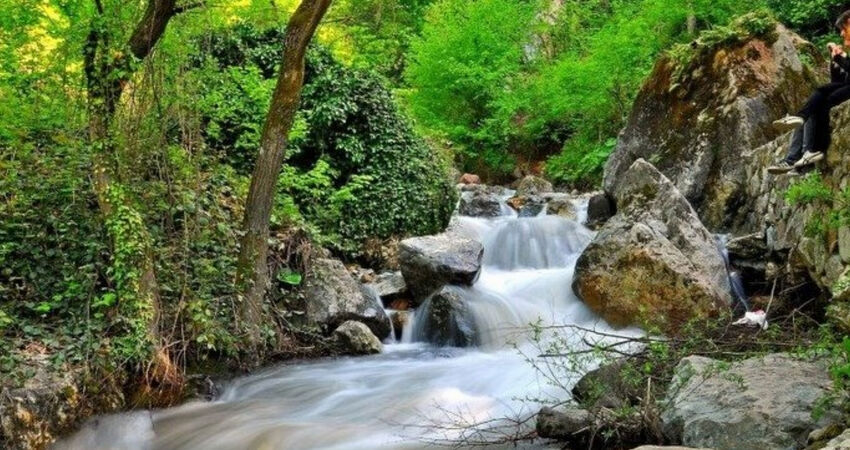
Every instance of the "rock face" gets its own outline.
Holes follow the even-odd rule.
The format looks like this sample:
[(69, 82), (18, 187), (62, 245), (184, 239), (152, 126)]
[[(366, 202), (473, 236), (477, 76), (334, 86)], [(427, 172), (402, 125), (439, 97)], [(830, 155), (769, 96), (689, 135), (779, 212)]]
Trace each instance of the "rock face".
[[(742, 201), (742, 209), (750, 212), (746, 218), (747, 227), (765, 235), (765, 243), (768, 251), (788, 256), (788, 268), (790, 272), (803, 274), (822, 288), (838, 296), (850, 283), (840, 281), (845, 279), (850, 262), (850, 228), (843, 226), (837, 229), (825, 229), (819, 233), (808, 233), (807, 228), (816, 220), (827, 216), (831, 210), (842, 208), (839, 200), (811, 205), (799, 205), (790, 203), (785, 196), (792, 184), (802, 181), (803, 177), (790, 175), (776, 176), (766, 173), (766, 167), (784, 156), (789, 139), (787, 135), (742, 155), (748, 181)], [(816, 169), (825, 187), (838, 198), (841, 190), (850, 185), (850, 135), (845, 131), (850, 124), (850, 104), (844, 104), (832, 110), (832, 145), (827, 153), (827, 158)]]
[(382, 352), (382, 345), (380, 341), (365, 324), (355, 321), (346, 321), (333, 331), (333, 336), (339, 346), (345, 353), (353, 355), (363, 355), (376, 354)]
[(603, 226), (577, 262), (573, 284), (574, 291), (592, 309), (614, 326), (654, 324), (669, 333), (675, 333), (680, 325), (692, 318), (708, 316), (728, 306), (732, 302), (725, 264), (714, 238), (704, 227), (686, 199), (665, 176), (644, 160), (638, 160), (620, 178), (614, 194), (618, 212)]
[(321, 258), (313, 261), (311, 269), (305, 278), (304, 296), (305, 300), (303, 307), (306, 319), (311, 323), (317, 325), (328, 333), (346, 321), (355, 320), (366, 324), (372, 332), (381, 339), (386, 338), (390, 332), (390, 321), (381, 304), (380, 300), (374, 290), (368, 289), (353, 278), (340, 260)]
[(739, 203), (749, 179), (742, 155), (774, 139), (776, 135), (771, 126), (772, 121), (800, 108), (818, 82), (818, 73), (803, 61), (813, 61), (819, 71), (823, 61), (812, 45), (779, 24), (772, 33), (716, 47), (697, 41), (693, 60), (683, 68), (671, 57), (661, 57), (636, 98), (631, 115), (605, 168), (604, 187), (606, 192), (613, 193), (619, 180), (636, 159), (642, 158), (653, 162), (692, 203), (709, 229), (738, 231), (744, 227), (749, 211)]
[(417, 306), (430, 295), (447, 284), (463, 285), (472, 285), (479, 275), (483, 253), (483, 245), (477, 240), (452, 231), (437, 235), (407, 239), (401, 242), (399, 259), (402, 273)]
[(119, 371), (112, 380), (98, 380), (99, 395), (93, 396), (85, 394), (85, 377), (82, 371), (66, 366), (61, 370), (52, 369), (49, 355), (43, 353), (26, 351), (15, 356), (20, 357), (19, 366), (22, 371), (26, 370), (32, 376), (20, 385), (13, 385), (13, 380), (0, 380), (0, 444), (0, 448), (11, 450), (25, 450), (47, 448), (56, 438), (69, 431), (94, 411), (109, 412), (125, 406), (120, 383), (125, 380)]
[(440, 346), (469, 347), (477, 344), (477, 329), (473, 318), (462, 295), (462, 288), (454, 286), (446, 286), (429, 298), (420, 309), (422, 317), (418, 318), (414, 335), (419, 338)]
[(663, 431), (670, 439), (688, 446), (712, 448), (716, 450), (747, 450), (803, 448), (811, 431), (840, 420), (840, 413), (828, 407), (818, 421), (814, 420), (812, 414), (820, 399), (830, 392), (832, 385), (825, 365), (815, 362), (797, 360), (788, 355), (775, 354), (760, 358), (753, 358), (729, 366), (708, 358), (693, 356), (683, 359), (676, 369), (676, 375), (668, 393), (667, 408), (662, 414)]

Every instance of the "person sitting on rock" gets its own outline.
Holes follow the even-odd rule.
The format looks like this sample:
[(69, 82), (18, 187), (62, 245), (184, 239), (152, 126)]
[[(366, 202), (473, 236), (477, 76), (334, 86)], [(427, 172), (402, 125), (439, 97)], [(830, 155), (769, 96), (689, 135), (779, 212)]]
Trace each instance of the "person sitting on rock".
[[(831, 82), (816, 89), (804, 106), (797, 114), (775, 121), (774, 126), (781, 131), (794, 130), (787, 156), (779, 163), (768, 168), (768, 172), (776, 174), (792, 172), (792, 170), (813, 164), (823, 159), (830, 144), (830, 109), (850, 99), (850, 59), (842, 46), (832, 43), (827, 44), (831, 57)], [(835, 24), (843, 40), (844, 46), (850, 48), (850, 9), (841, 14)]]

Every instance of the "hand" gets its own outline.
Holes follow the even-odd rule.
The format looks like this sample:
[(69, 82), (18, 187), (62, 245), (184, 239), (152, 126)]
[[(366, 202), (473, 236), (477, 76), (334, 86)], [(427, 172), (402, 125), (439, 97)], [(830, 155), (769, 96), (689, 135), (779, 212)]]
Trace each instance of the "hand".
[(844, 53), (844, 51), (842, 47), (834, 43), (829, 43), (827, 46), (830, 52), (831, 56), (832, 57), (845, 54)]

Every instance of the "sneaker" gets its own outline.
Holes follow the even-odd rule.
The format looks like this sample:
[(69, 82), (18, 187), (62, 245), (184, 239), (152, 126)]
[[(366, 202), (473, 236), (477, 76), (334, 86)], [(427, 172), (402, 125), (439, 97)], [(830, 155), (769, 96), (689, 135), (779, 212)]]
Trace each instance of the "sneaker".
[(767, 168), (767, 172), (771, 174), (783, 174), (788, 173), (795, 170), (795, 165), (791, 164), (784, 160), (775, 165), (771, 166)]
[(789, 131), (793, 130), (803, 125), (805, 121), (803, 118), (796, 116), (787, 116), (773, 122), (774, 128), (783, 133)]
[(822, 160), (825, 156), (823, 152), (818, 152), (806, 151), (801, 159), (794, 164), (794, 168), (799, 168), (814, 164)]

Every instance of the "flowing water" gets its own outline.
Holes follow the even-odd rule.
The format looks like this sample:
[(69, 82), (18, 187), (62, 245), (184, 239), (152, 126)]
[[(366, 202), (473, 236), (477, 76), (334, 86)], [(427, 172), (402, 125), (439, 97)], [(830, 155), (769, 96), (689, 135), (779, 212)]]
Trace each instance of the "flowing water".
[[(430, 346), (415, 334), (416, 311), (399, 342), (388, 343), (380, 355), (284, 365), (229, 382), (215, 401), (199, 401), (166, 410), (107, 416), (91, 422), (57, 448), (80, 450), (107, 449), (338, 449), (423, 448), (430, 442), (460, 439), (489, 441), (505, 431), (516, 432), (533, 425), (533, 421), (514, 426), (512, 420), (526, 418), (540, 409), (539, 399), (562, 400), (569, 396), (567, 390), (594, 361), (575, 362), (586, 367), (553, 369), (555, 383), (526, 359), (542, 363), (536, 356), (554, 347), (560, 351), (585, 349), (589, 340), (615, 339), (581, 330), (613, 331), (574, 296), (571, 286), (575, 262), (593, 234), (580, 223), (553, 216), (519, 218), (510, 213), (490, 220), (455, 216), (453, 225), (479, 237), (486, 247), (481, 275), (473, 287), (459, 288), (479, 332), (480, 346), (467, 349)], [(546, 326), (574, 324), (582, 328), (564, 328), (555, 336)], [(640, 330), (618, 330), (618, 334), (636, 335)]]

